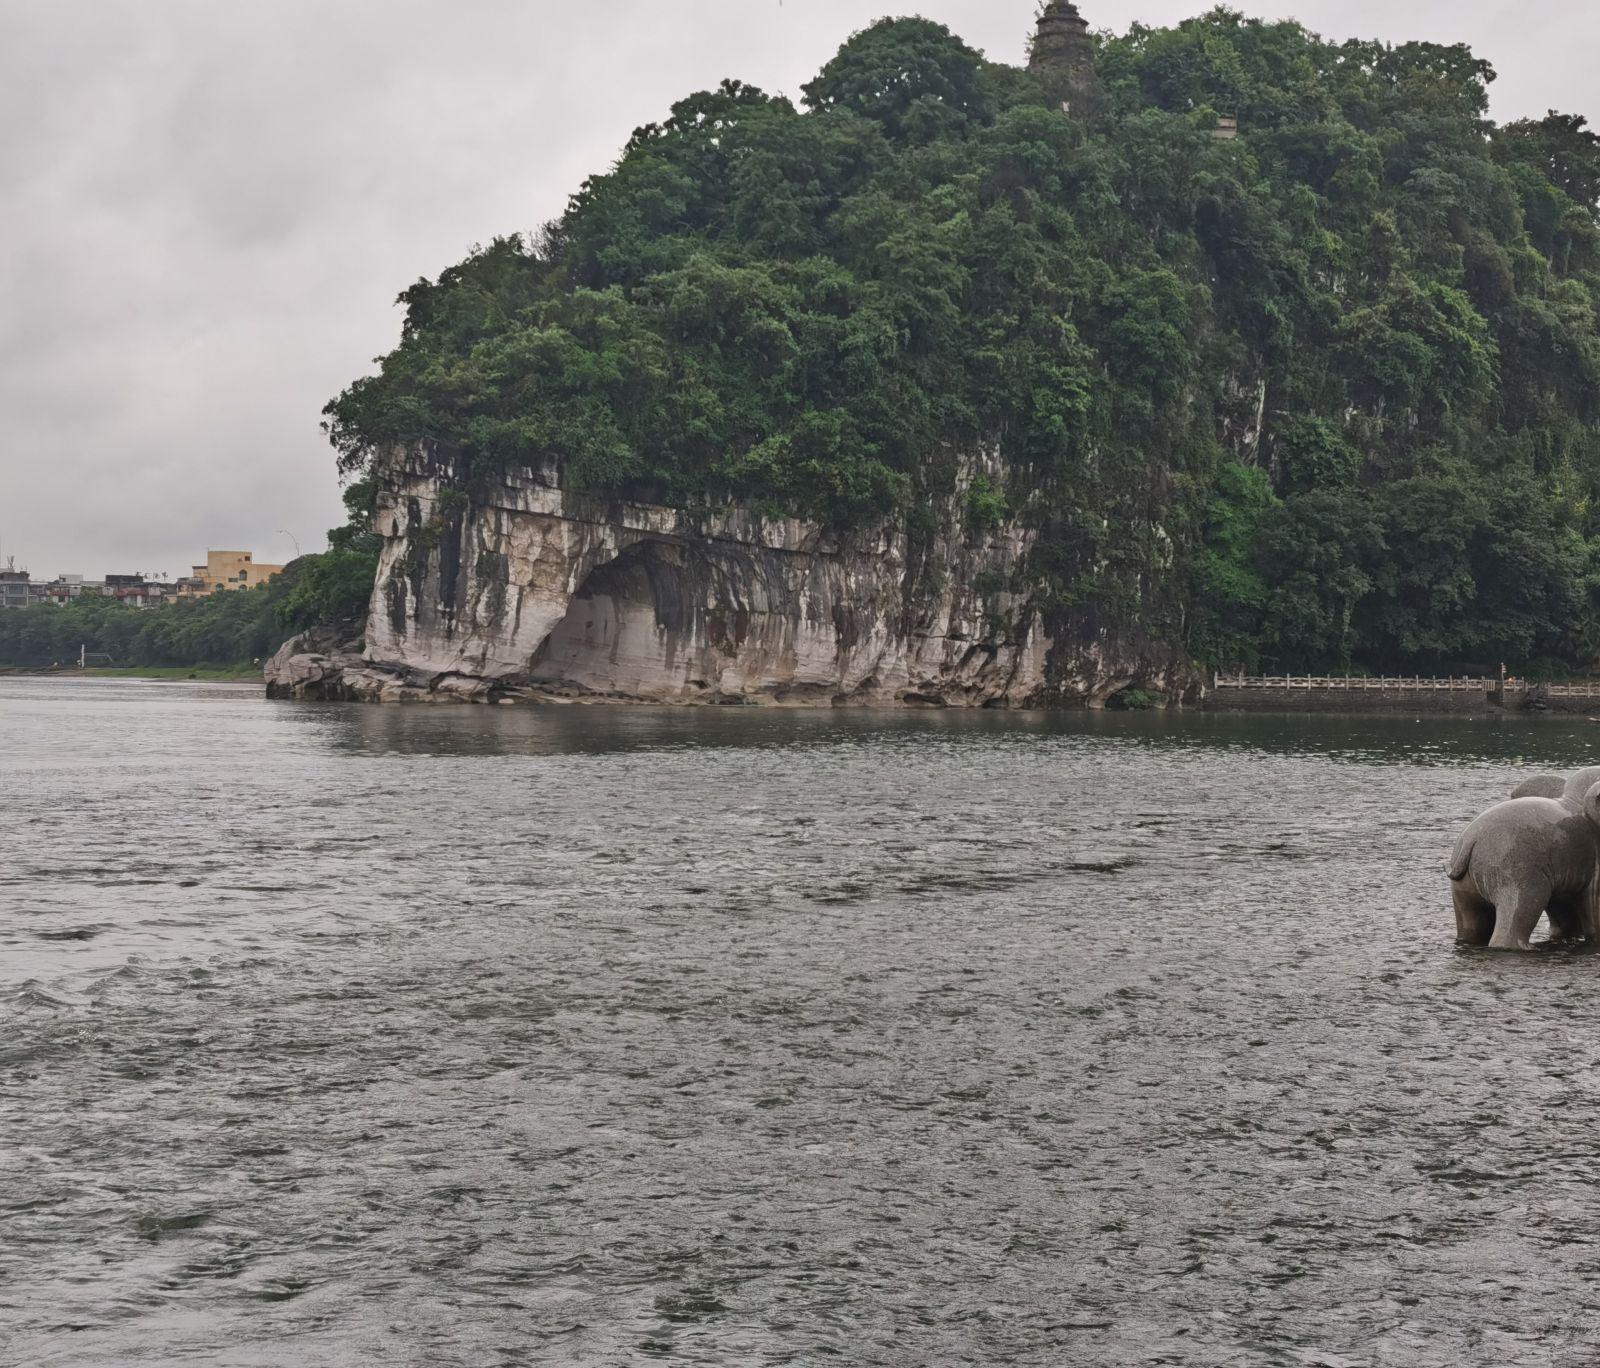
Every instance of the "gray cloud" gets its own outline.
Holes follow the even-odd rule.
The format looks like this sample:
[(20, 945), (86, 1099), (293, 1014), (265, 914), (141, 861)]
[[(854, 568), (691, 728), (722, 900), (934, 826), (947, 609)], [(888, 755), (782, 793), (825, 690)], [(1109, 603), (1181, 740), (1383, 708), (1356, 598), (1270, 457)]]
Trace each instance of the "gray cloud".
[[(730, 75), (794, 95), (849, 32), (902, 7), (879, 0), (652, 0), (267, 0), (251, 5), (188, 0), (0, 0), (0, 495), (0, 540), (35, 572), (179, 571), (209, 546), (251, 549), (264, 559), (291, 555), (285, 527), (311, 550), (340, 513), (331, 456), (317, 428), (321, 405), (396, 340), (395, 293), (497, 233), (528, 229), (555, 215), (584, 176), (608, 166), (633, 127), (662, 115), (671, 101)], [(1600, 8), (1571, 2), (1512, 7), (1486, 0), (1307, 0), (1243, 8), (1269, 15), (1291, 12), (1325, 35), (1466, 41), (1497, 66), (1496, 116), (1599, 110), (1589, 56), (1600, 43)], [(1020, 60), (1033, 0), (925, 0), (919, 7), (998, 59)], [(1171, 23), (1202, 7), (1198, 0), (1082, 0), (1094, 24)]]

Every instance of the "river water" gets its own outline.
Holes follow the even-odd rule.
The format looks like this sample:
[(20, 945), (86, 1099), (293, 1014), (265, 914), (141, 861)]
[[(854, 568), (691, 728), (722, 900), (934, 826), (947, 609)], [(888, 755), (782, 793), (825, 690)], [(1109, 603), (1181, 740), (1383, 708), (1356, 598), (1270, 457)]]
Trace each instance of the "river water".
[(1034, 1365), (1582, 1365), (1600, 1356), (1600, 959), (1565, 951), (1518, 957), (1455, 949), (1442, 863), (1457, 830), (1523, 774), (1595, 761), (1600, 733), (1591, 723), (705, 710), (390, 708), (269, 703), (239, 686), (0, 679), (0, 1362), (9, 1365), (1023, 1364)]

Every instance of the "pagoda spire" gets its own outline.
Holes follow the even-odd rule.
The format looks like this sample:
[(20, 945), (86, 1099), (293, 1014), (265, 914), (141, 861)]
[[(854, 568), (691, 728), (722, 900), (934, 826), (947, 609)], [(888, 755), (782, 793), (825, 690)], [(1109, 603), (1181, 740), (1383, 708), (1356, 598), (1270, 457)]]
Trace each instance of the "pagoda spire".
[(1089, 24), (1082, 16), (1073, 0), (1049, 0), (1039, 17), (1036, 34), (1031, 45), (1029, 69), (1046, 77), (1064, 96), (1063, 107), (1072, 114), (1085, 115), (1092, 111), (1097, 90), (1094, 45), (1089, 33)]

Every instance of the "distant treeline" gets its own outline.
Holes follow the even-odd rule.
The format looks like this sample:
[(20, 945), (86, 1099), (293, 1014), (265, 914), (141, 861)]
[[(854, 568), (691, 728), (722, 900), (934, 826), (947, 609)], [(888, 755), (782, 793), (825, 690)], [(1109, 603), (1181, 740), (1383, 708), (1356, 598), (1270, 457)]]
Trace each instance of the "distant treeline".
[(64, 605), (41, 604), (0, 612), (0, 663), (25, 666), (46, 666), (77, 661), (80, 649), (109, 656), (115, 665), (168, 665), (235, 664), (269, 656), (295, 629), (279, 615), (285, 598), (277, 580), (270, 584), (152, 608), (135, 608), (106, 597), (85, 597)]
[(113, 599), (90, 595), (63, 605), (42, 604), (0, 612), (0, 666), (46, 666), (77, 661), (81, 649), (111, 657), (111, 664), (139, 666), (234, 665), (268, 657), (293, 634), (321, 624), (358, 623), (364, 616), (376, 569), (377, 539), (368, 529), (372, 486), (358, 483), (345, 492), (351, 523), (330, 533), (330, 550), (298, 558), (267, 584), (151, 608), (134, 608)]

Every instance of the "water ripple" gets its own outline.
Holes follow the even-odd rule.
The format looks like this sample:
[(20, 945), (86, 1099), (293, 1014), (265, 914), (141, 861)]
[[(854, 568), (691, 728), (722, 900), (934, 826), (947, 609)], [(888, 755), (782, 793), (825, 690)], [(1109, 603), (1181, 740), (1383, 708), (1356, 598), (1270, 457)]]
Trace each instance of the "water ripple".
[(1348, 720), (398, 709), (269, 705), (239, 688), (0, 680), (0, 754), (8, 758), (9, 860), (0, 880), (0, 1361), (32, 1365), (989, 1364), (1586, 1365), (1600, 1355), (1589, 1137), (1600, 1123), (1600, 962), (1566, 950), (1508, 959), (1453, 949), (1441, 869), (1453, 833), (1519, 773), (1586, 762), (1590, 727)]

